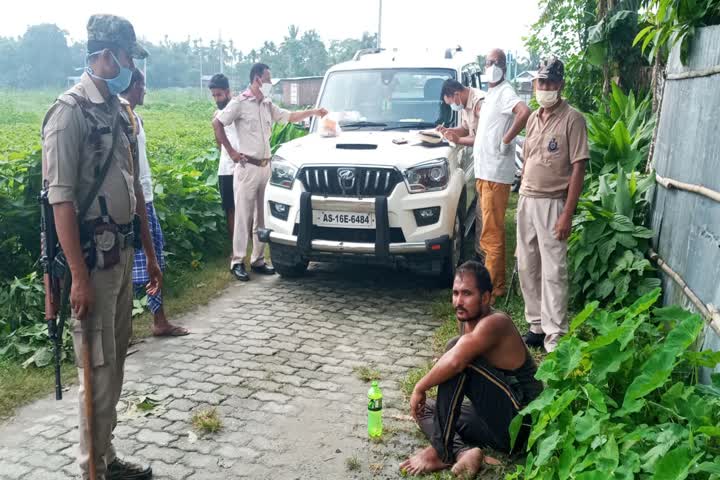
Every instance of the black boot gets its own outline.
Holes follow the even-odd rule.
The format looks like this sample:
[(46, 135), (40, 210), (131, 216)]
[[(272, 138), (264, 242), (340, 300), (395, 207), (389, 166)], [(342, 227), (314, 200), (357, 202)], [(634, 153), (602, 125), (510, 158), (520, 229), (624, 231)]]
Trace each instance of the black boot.
[(234, 275), (237, 280), (242, 281), (249, 281), (249, 276), (245, 269), (244, 265), (242, 264), (235, 264), (231, 269), (231, 273)]
[(530, 331), (524, 335), (523, 338), (524, 341), (528, 347), (534, 347), (539, 348), (544, 346), (545, 333), (539, 334)]
[(108, 480), (145, 480), (152, 479), (152, 470), (149, 466), (145, 467), (127, 462), (117, 458), (109, 465), (108, 464), (106, 476)]
[(251, 270), (256, 273), (264, 275), (274, 275), (276, 270), (272, 267), (267, 265), (268, 264), (264, 264), (260, 266), (251, 266)]

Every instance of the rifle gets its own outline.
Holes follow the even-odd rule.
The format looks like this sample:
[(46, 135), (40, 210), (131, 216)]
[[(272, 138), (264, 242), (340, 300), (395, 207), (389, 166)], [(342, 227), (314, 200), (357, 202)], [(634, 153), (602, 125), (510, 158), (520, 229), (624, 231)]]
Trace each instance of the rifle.
[[(48, 199), (48, 183), (45, 179), (39, 198), (41, 215), (41, 256), (40, 261), (43, 271), (43, 278), (45, 290), (45, 318), (48, 325), (48, 334), (54, 348), (55, 388), (56, 400), (62, 400), (62, 388), (61, 369), (63, 332), (67, 318), (67, 308), (70, 286), (70, 277), (64, 261), (64, 257), (60, 249), (55, 226), (53, 211)], [(61, 278), (56, 274), (62, 274)]]

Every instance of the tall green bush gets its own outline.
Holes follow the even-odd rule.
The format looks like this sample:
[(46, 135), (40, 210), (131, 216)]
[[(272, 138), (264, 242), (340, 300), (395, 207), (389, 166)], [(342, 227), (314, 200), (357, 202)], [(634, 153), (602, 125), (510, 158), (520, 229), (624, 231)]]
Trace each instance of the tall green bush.
[(517, 416), (510, 431), (515, 437), (525, 414), (532, 419), (533, 428), (529, 438), (527, 460), (507, 479), (576, 479), (580, 480), (633, 479), (717, 479), (720, 471), (720, 375), (714, 375), (712, 386), (698, 385), (690, 373), (703, 365), (716, 365), (720, 360), (720, 354), (711, 352), (698, 353), (687, 351), (696, 342), (704, 324), (701, 318), (677, 307), (653, 308), (661, 295), (658, 288), (639, 299), (630, 306), (616, 311), (598, 308), (598, 302), (591, 303), (571, 322), (569, 334), (540, 366), (537, 375), (547, 386), (543, 393)]

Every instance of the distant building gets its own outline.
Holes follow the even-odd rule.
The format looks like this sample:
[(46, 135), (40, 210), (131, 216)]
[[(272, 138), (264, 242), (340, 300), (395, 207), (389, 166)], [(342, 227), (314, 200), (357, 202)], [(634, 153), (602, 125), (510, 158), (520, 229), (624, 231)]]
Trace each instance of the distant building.
[(529, 70), (523, 72), (519, 74), (512, 80), (515, 85), (518, 94), (526, 103), (529, 102), (532, 97), (533, 93), (533, 80), (539, 71), (533, 70)]
[(273, 80), (273, 100), (277, 102), (290, 107), (295, 106), (315, 106), (323, 80), (323, 76), (312, 76), (310, 77), (304, 77), (284, 78)]

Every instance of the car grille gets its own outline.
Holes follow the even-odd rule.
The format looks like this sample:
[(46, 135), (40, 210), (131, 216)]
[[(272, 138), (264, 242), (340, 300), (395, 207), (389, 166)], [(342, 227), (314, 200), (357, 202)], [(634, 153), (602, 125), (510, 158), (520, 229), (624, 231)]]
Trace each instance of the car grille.
[(298, 176), (306, 191), (314, 194), (326, 196), (347, 196), (360, 197), (389, 196), (397, 185), (403, 181), (402, 176), (399, 171), (390, 168), (362, 167), (319, 167), (312, 166), (302, 168)]

